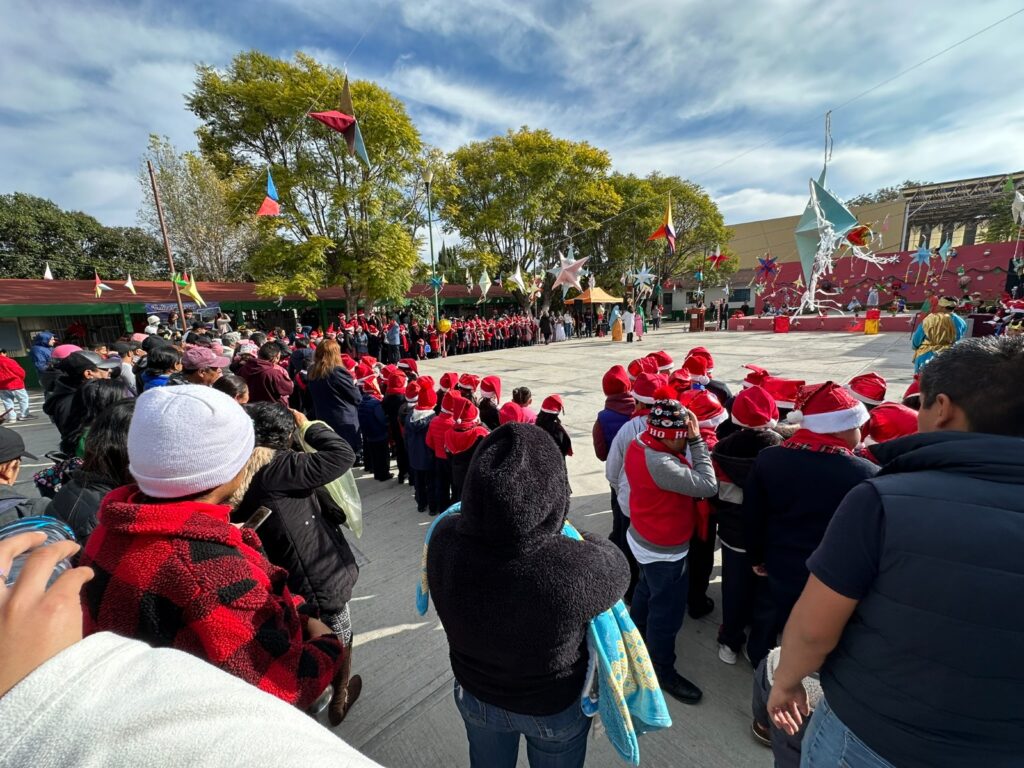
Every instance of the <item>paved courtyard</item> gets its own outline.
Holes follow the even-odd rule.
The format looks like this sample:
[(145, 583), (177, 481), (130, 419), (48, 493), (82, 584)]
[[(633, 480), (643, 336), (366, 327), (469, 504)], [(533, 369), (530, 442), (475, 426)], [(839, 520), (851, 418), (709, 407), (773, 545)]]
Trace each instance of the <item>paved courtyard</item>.
[[(433, 611), (421, 618), (415, 610), (414, 597), (427, 518), (416, 513), (410, 486), (376, 482), (369, 477), (358, 480), (363, 498), (365, 529), (362, 539), (354, 542), (364, 560), (351, 611), (357, 635), (353, 668), (364, 677), (363, 697), (337, 732), (349, 742), (389, 768), (469, 765), (463, 725), (452, 699), (452, 679), (445, 636)], [(601, 463), (593, 455), (590, 438), (592, 424), (603, 403), (600, 381), (607, 368), (657, 349), (667, 349), (679, 363), (688, 348), (703, 344), (716, 356), (715, 376), (736, 389), (745, 374), (742, 365), (755, 362), (776, 374), (818, 381), (829, 379), (842, 382), (859, 373), (876, 369), (890, 381), (890, 398), (900, 396), (912, 377), (908, 333), (868, 336), (857, 334), (686, 333), (681, 327), (670, 326), (637, 344), (613, 343), (607, 339), (580, 340), (538, 347), (480, 354), (421, 364), (421, 372), (437, 376), (445, 369), (501, 376), (505, 400), (515, 386), (530, 386), (537, 406), (546, 394), (561, 393), (567, 406), (564, 421), (574, 442), (575, 455), (567, 460), (573, 492), (571, 517), (576, 526), (606, 535), (611, 529), (609, 494)], [(642, 765), (662, 768), (771, 766), (770, 751), (756, 744), (750, 735), (751, 668), (744, 661), (729, 667), (717, 659), (716, 631), (720, 620), (719, 570), (716, 565), (711, 592), (718, 605), (712, 614), (699, 622), (687, 618), (678, 640), (679, 670), (704, 690), (703, 703), (691, 708), (669, 699), (673, 728), (641, 738)], [(17, 425), (32, 450), (40, 454), (56, 446), (56, 431), (46, 422)], [(623, 765), (600, 733), (591, 738), (587, 765), (599, 768)], [(21, 479), (27, 490), (34, 468), (26, 466)], [(527, 765), (522, 749), (519, 765)]]

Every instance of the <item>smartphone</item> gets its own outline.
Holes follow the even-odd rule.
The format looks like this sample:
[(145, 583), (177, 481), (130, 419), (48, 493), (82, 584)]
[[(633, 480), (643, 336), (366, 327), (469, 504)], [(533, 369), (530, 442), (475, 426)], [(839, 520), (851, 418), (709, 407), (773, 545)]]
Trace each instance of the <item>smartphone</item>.
[(268, 517), (272, 514), (272, 510), (264, 506), (260, 506), (250, 518), (243, 523), (242, 528), (256, 529), (265, 522)]

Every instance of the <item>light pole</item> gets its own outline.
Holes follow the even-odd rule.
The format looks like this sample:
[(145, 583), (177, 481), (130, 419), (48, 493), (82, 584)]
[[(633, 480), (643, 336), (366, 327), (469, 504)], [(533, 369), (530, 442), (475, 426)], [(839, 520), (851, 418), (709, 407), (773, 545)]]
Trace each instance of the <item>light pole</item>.
[(431, 187), (433, 176), (433, 171), (429, 166), (424, 169), (422, 176), (426, 186), (428, 207), (428, 216), (429, 238), (431, 265), (431, 279), (434, 297), (434, 307), (435, 311), (434, 322), (434, 326), (440, 335), (439, 322), (440, 324), (439, 303), (439, 291), (436, 282), (436, 272), (433, 241), (432, 220), (432, 208)]

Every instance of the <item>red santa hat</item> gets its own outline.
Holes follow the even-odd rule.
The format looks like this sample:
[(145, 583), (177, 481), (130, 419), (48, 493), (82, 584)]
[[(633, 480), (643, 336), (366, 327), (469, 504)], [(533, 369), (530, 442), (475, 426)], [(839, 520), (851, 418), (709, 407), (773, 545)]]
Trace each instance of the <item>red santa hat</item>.
[(372, 368), (363, 363), (360, 363), (355, 366), (353, 377), (356, 383), (360, 383), (367, 379), (375, 376), (375, 373)]
[(527, 420), (522, 407), (518, 404), (510, 400), (503, 405), (499, 411), (499, 422), (501, 426), (508, 423), (523, 423)]
[(415, 403), (418, 401), (421, 387), (419, 380), (415, 380), (407, 383), (405, 395), (408, 403)]
[(469, 373), (465, 373), (460, 376), (456, 386), (461, 389), (464, 389), (471, 392), (475, 392), (479, 386), (480, 380), (478, 376)]
[(441, 375), (439, 382), (439, 388), (444, 392), (446, 392), (454, 386), (455, 386), (458, 381), (459, 375), (455, 372), (446, 372)]
[(684, 394), (680, 401), (683, 405), (694, 413), (698, 420), (699, 426), (704, 429), (713, 429), (729, 419), (729, 413), (722, 405), (715, 395), (704, 389), (690, 391)]
[(658, 372), (667, 372), (672, 368), (673, 362), (673, 357), (663, 350), (658, 350), (647, 356), (656, 362)]
[(796, 404), (796, 409), (789, 414), (788, 422), (800, 424), (804, 429), (820, 434), (829, 434), (847, 431), (864, 425), (868, 418), (868, 412), (862, 403), (854, 398), (845, 388), (830, 381), (823, 384), (809, 385), (801, 389)]
[(742, 366), (750, 371), (746, 376), (742, 384), (743, 388), (754, 386), (759, 386), (763, 387), (766, 381), (770, 376), (768, 370), (762, 367), (752, 364)]
[(658, 373), (658, 362), (649, 357), (635, 359), (629, 363), (627, 370), (630, 380), (634, 381), (643, 373)]
[(786, 379), (769, 375), (762, 386), (773, 398), (779, 408), (795, 409), (800, 390), (806, 385), (803, 380)]
[(461, 397), (456, 403), (453, 415), (454, 420), (460, 424), (469, 424), (479, 422), (479, 410), (471, 401)]
[(350, 356), (346, 354), (341, 354), (341, 360), (342, 364), (350, 373), (355, 371), (356, 366), (356, 361)]
[(687, 357), (696, 356), (704, 358), (706, 360), (708, 375), (713, 372), (715, 366), (712, 354), (703, 346), (693, 347), (687, 354)]
[(619, 364), (609, 369), (604, 375), (602, 379), (602, 385), (603, 391), (606, 397), (630, 392), (632, 388), (631, 380), (625, 368)]
[(376, 368), (379, 364), (377, 358), (369, 355), (364, 355), (360, 357), (360, 362), (372, 368)]
[(557, 394), (547, 396), (543, 401), (540, 409), (542, 413), (556, 414), (564, 412), (564, 404), (561, 396)]
[(441, 411), (450, 415), (453, 414), (457, 401), (464, 398), (457, 392), (455, 390), (451, 390), (446, 392), (442, 400)]
[(909, 399), (916, 399), (919, 404), (920, 400), (920, 396), (919, 375), (915, 375), (912, 381), (903, 395), (903, 400), (905, 401)]
[(655, 394), (660, 387), (667, 385), (668, 379), (663, 374), (641, 373), (633, 384), (633, 391), (634, 399), (639, 402), (650, 405), (655, 402)]
[(501, 381), (500, 377), (491, 375), (483, 378), (480, 384), (480, 391), (482, 396), (492, 400), (496, 403), (500, 401), (501, 385)]
[(647, 426), (646, 430), (649, 435), (660, 440), (676, 440), (686, 438), (688, 431), (688, 425), (685, 410), (679, 401), (669, 398), (656, 400), (647, 419)]
[(675, 389), (678, 394), (688, 391), (692, 388), (693, 382), (691, 374), (684, 368), (680, 368), (669, 375), (668, 380), (669, 384)]
[(916, 433), (918, 429), (918, 413), (905, 405), (889, 402), (884, 402), (872, 410), (867, 424), (864, 429), (866, 443), (883, 443), (896, 438)]
[(418, 373), (417, 363), (415, 359), (405, 358), (398, 361), (398, 367), (406, 371), (410, 371), (413, 373)]
[(733, 423), (741, 427), (753, 429), (770, 429), (778, 424), (779, 414), (776, 402), (765, 389), (757, 385), (753, 385), (743, 390), (737, 394), (733, 401), (731, 419)]
[(710, 382), (710, 373), (707, 358), (700, 355), (696, 355), (690, 354), (683, 363), (683, 369), (689, 373), (693, 382), (705, 385)]
[(387, 377), (387, 390), (386, 394), (390, 395), (395, 394), (399, 394), (404, 395), (407, 382), (407, 379), (404, 373), (400, 372), (396, 372)]
[(855, 399), (870, 405), (879, 405), (885, 400), (887, 384), (885, 378), (874, 372), (868, 372), (852, 378), (846, 387)]
[(415, 410), (426, 411), (432, 411), (435, 407), (437, 403), (437, 396), (435, 391), (432, 386), (424, 386), (420, 385)]
[(382, 397), (379, 385), (376, 378), (370, 378), (360, 383), (361, 390), (372, 395), (378, 399)]
[(429, 388), (433, 390), (436, 389), (434, 381), (432, 377), (427, 375), (423, 375), (418, 377), (415, 379), (419, 384), (421, 388)]

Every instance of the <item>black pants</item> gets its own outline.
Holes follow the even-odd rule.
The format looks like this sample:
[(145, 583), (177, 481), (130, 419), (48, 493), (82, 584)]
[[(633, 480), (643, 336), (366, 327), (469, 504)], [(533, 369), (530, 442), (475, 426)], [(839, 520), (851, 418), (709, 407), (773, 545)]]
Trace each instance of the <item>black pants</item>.
[(634, 334), (633, 332), (627, 332), (626, 337), (627, 344), (628, 343), (632, 343)]
[(398, 345), (388, 344), (383, 345), (384, 352), (383, 357), (383, 361), (385, 365), (390, 364), (397, 364), (400, 358), (399, 347)]
[(676, 651), (676, 637), (684, 621), (687, 603), (688, 556), (676, 561), (657, 562), (640, 566), (640, 577), (630, 609), (630, 615), (646, 643), (652, 664), (660, 680), (670, 679), (675, 672)]
[(422, 512), (429, 509), (432, 514), (436, 514), (436, 502), (434, 497), (433, 482), (434, 471), (431, 469), (426, 469), (416, 470), (410, 469), (410, 473), (414, 486), (417, 511)]
[(373, 472), (376, 480), (383, 481), (390, 478), (390, 455), (387, 441), (367, 441), (364, 441), (364, 450), (370, 470)]
[(690, 541), (688, 558), (690, 565), (689, 592), (689, 605), (699, 605), (704, 602), (714, 564), (714, 554), (717, 529), (717, 520), (713, 514), (709, 521), (707, 539), (703, 540), (694, 536)]
[(629, 528), (630, 522), (629, 518), (624, 515), (618, 502), (616, 491), (612, 488), (611, 495), (611, 507), (613, 518), (613, 527), (609, 538), (622, 552), (628, 561), (630, 572), (630, 581), (629, 586), (623, 598), (626, 603), (631, 603), (639, 575), (639, 567), (626, 538), (626, 534)]
[[(723, 620), (718, 633), (718, 642), (727, 646), (738, 653), (746, 642), (748, 654), (755, 665), (775, 646), (777, 636), (774, 605), (766, 577), (755, 575), (746, 552), (739, 552), (723, 545), (721, 549), (723, 563), (722, 568), (722, 608)], [(746, 632), (748, 625), (750, 629), (749, 641)]]
[(408, 456), (403, 436), (396, 422), (393, 431), (394, 454), (396, 460), (398, 477), (401, 483), (410, 472), (408, 461)]
[(440, 460), (435, 458), (435, 469), (433, 478), (434, 502), (434, 507), (439, 513), (446, 511), (451, 504), (451, 468), (448, 459)]

